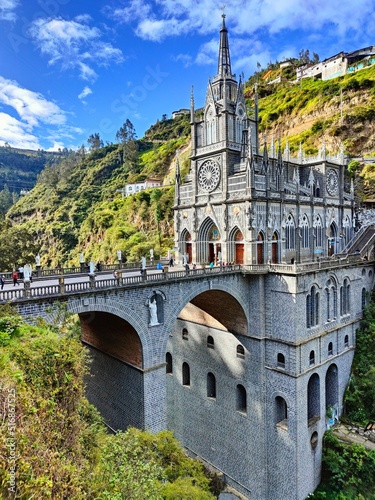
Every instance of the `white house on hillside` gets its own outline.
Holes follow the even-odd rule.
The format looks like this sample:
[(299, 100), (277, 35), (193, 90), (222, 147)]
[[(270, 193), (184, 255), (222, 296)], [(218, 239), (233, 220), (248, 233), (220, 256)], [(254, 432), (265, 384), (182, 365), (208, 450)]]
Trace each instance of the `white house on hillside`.
[(125, 185), (125, 196), (129, 196), (144, 190), (146, 189), (160, 187), (161, 185), (161, 181), (157, 179), (146, 179), (146, 180), (133, 183), (129, 183)]

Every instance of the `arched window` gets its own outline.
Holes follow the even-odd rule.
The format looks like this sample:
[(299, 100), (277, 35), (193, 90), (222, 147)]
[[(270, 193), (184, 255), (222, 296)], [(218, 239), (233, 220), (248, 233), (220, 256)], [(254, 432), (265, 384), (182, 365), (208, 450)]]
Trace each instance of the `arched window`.
[(327, 322), (331, 321), (336, 320), (337, 316), (337, 290), (336, 283), (333, 279), (329, 279), (326, 284), (326, 290), (325, 288), (326, 298), (326, 307), (327, 305), (326, 314), (326, 320)]
[(293, 215), (289, 214), (286, 221), (285, 230), (285, 246), (286, 250), (290, 250), (295, 249), (295, 225)]
[(214, 349), (214, 340), (212, 336), (208, 336), (207, 339), (207, 347), (211, 349)]
[(247, 411), (247, 398), (246, 389), (240, 384), (237, 385), (236, 398), (236, 410), (242, 413), (246, 413)]
[(188, 330), (185, 328), (183, 328), (182, 331), (182, 337), (184, 340), (188, 340)]
[(166, 355), (166, 373), (168, 374), (172, 374), (173, 372), (173, 363), (172, 356), (170, 352), (167, 352)]
[(310, 328), (319, 325), (319, 293), (314, 285), (311, 288), (310, 294), (307, 295), (306, 300), (306, 324), (307, 328)]
[(280, 353), (278, 353), (277, 358), (277, 366), (284, 369), (285, 367), (285, 358), (284, 354)]
[(323, 227), (321, 217), (317, 214), (314, 219), (313, 225), (315, 233), (314, 235), (315, 237), (315, 245), (318, 249), (323, 247)]
[(326, 373), (325, 383), (326, 387), (325, 386), (326, 402), (326, 411), (331, 407), (338, 407), (339, 403), (338, 379), (338, 369), (336, 365), (332, 364), (328, 369)]
[(182, 366), (182, 382), (184, 386), (190, 386), (190, 368), (188, 364), (189, 363), (184, 362)]
[(239, 344), (238, 346), (237, 344), (236, 353), (237, 357), (243, 359), (245, 358), (245, 351), (243, 346)]
[(333, 343), (331, 342), (329, 342), (328, 347), (328, 356), (332, 356), (333, 354)]
[(317, 374), (313, 374), (310, 378), (308, 383), (307, 392), (307, 396), (308, 406), (307, 410), (308, 424), (314, 423), (315, 419), (320, 418), (320, 379)]
[(310, 350), (309, 361), (310, 366), (314, 365), (315, 363), (315, 352), (313, 349), (311, 352)]
[(347, 278), (345, 278), (342, 286), (340, 290), (341, 291), (340, 296), (340, 312), (341, 316), (347, 315), (350, 314), (350, 284)]
[(349, 347), (349, 339), (348, 335), (345, 335), (344, 340), (344, 346), (345, 348)]
[(364, 287), (362, 290), (362, 296), (361, 300), (362, 310), (364, 310), (366, 306), (366, 299), (367, 297), (366, 290)]
[(344, 246), (345, 246), (348, 244), (351, 239), (352, 231), (352, 225), (350, 219), (348, 215), (346, 215), (343, 220), (343, 228)]
[(275, 421), (276, 425), (285, 428), (288, 426), (287, 405), (286, 401), (282, 398), (282, 397), (278, 396), (275, 399)]
[(300, 225), (301, 233), (301, 245), (303, 249), (309, 248), (310, 244), (309, 239), (309, 225), (307, 216), (304, 214)]
[(207, 397), (210, 398), (216, 398), (216, 379), (213, 373), (209, 372), (207, 375)]

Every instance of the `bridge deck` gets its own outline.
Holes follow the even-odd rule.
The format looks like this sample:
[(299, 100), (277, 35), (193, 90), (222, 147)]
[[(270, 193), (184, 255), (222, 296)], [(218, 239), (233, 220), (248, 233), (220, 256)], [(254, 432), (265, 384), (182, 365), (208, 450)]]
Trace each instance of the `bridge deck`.
[(111, 274), (98, 273), (97, 275), (84, 273), (77, 277), (68, 276), (65, 274), (51, 275), (47, 279), (45, 274), (39, 283), (37, 278), (33, 283), (21, 281), (19, 286), (6, 285), (5, 289), (0, 291), (0, 303), (11, 302), (56, 296), (92, 292), (96, 290), (133, 287), (175, 280), (208, 279), (206, 277), (241, 273), (243, 275), (257, 275), (270, 273), (277, 273), (295, 275), (327, 269), (332, 269), (352, 265), (357, 265), (363, 260), (360, 255), (353, 254), (343, 258), (333, 257), (326, 259), (307, 263), (289, 264), (237, 265), (208, 268), (198, 268), (193, 270), (177, 269), (170, 268), (167, 272), (153, 270), (144, 275), (134, 270), (119, 270), (117, 279)]

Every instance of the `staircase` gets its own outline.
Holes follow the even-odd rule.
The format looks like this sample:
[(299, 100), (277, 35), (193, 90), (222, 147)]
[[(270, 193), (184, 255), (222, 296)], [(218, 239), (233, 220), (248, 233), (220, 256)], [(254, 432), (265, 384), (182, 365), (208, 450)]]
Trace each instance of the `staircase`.
[(369, 225), (361, 228), (361, 229), (348, 244), (340, 254), (341, 255), (346, 255), (355, 253), (359, 253), (362, 258), (366, 258), (368, 259), (373, 258), (374, 253), (375, 233), (375, 225)]

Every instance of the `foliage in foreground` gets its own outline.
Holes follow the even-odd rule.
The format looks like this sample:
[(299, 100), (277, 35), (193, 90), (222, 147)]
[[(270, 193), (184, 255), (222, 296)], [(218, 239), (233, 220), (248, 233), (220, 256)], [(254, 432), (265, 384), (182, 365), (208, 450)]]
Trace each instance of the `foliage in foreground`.
[[(134, 429), (114, 435), (108, 435), (97, 411), (85, 398), (83, 377), (87, 372), (88, 360), (86, 352), (73, 333), (75, 325), (69, 316), (70, 327), (52, 328), (42, 323), (36, 327), (28, 325), (9, 306), (0, 308), (0, 406), (1, 410), (0, 431), (0, 498), (56, 498), (130, 500), (189, 499), (209, 500), (215, 498), (210, 491), (210, 481), (205, 475), (203, 465), (199, 462), (188, 458), (175, 438), (167, 431), (154, 435)], [(12, 478), (12, 465), (15, 465), (15, 477)]]
[(370, 421), (375, 421), (375, 295), (373, 295), (372, 300), (365, 309), (363, 319), (356, 335), (356, 349), (352, 366), (352, 371), (349, 384), (345, 394), (345, 416), (349, 421), (357, 423), (363, 426)]
[(322, 483), (313, 495), (309, 496), (309, 499), (320, 500), (375, 500), (375, 450), (366, 450), (363, 445), (351, 444), (345, 444), (338, 441), (330, 430), (325, 435), (324, 446), (323, 467), (324, 475)]

